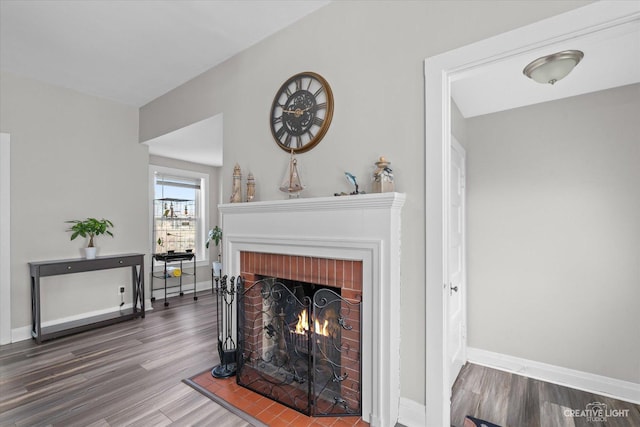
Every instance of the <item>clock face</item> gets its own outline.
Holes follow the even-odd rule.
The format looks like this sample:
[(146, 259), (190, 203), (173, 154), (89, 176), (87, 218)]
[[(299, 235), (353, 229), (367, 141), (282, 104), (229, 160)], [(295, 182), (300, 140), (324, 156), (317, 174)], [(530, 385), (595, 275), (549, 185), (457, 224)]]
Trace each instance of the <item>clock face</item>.
[(304, 72), (295, 75), (288, 79), (277, 92), (272, 105), (270, 119), (272, 135), (279, 147), (288, 152), (302, 153), (309, 150), (319, 143), (329, 128), (333, 113), (333, 95), (330, 87), (324, 78), (314, 72)]

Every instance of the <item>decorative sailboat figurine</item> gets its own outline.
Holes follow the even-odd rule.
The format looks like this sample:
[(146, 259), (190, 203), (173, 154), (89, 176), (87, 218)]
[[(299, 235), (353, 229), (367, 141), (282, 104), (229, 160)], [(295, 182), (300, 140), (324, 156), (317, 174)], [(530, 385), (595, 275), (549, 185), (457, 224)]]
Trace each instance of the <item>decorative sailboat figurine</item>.
[(292, 150), (288, 169), (286, 173), (282, 184), (279, 189), (284, 192), (289, 194), (289, 198), (295, 198), (299, 197), (299, 192), (303, 190), (305, 187), (302, 183), (298, 169), (297, 164), (297, 160), (294, 156), (294, 152)]

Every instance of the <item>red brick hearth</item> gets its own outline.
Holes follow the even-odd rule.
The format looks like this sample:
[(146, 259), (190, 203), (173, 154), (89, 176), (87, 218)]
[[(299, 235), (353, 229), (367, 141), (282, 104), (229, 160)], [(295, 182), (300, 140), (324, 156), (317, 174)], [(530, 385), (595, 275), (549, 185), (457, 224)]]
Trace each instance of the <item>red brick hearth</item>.
[(364, 422), (361, 417), (309, 417), (276, 402), (270, 400), (256, 393), (237, 385), (234, 379), (218, 379), (211, 376), (210, 372), (206, 371), (192, 379), (194, 383), (202, 387), (208, 392), (214, 395), (248, 415), (266, 424), (270, 427), (369, 427), (368, 423)]

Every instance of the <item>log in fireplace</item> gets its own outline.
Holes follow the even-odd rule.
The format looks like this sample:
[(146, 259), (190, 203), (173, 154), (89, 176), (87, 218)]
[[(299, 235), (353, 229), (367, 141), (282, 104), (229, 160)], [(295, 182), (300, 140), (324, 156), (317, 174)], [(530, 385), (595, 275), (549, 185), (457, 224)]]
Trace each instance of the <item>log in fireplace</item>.
[(330, 416), (361, 415), (362, 409), (361, 353), (361, 301), (343, 297), (341, 288), (281, 278), (253, 275), (254, 280), (244, 282), (238, 290), (238, 360), (237, 383), (309, 416)]

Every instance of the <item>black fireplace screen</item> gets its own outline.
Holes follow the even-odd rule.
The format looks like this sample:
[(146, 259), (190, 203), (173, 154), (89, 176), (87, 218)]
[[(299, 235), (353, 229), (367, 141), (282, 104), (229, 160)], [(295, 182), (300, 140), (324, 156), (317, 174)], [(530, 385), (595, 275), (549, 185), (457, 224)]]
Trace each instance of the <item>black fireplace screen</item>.
[(341, 297), (339, 289), (267, 278), (239, 288), (238, 313), (238, 358), (237, 383), (243, 386), (305, 414), (313, 416), (330, 416), (361, 415), (361, 367), (360, 362), (361, 344), (361, 302), (348, 300)]

